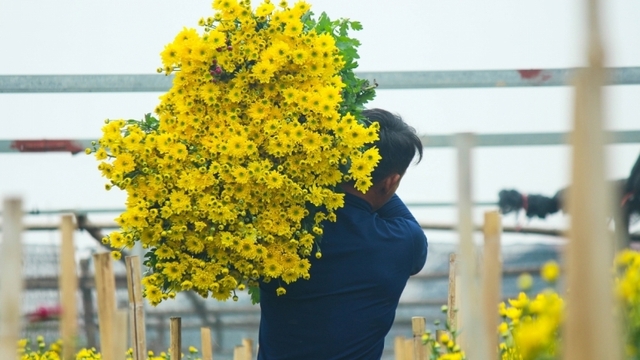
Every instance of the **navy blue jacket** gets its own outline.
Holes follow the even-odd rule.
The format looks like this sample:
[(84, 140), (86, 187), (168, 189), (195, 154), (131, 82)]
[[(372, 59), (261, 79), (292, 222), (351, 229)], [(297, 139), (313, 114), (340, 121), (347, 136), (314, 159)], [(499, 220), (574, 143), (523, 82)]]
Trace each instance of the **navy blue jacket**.
[(324, 223), (324, 234), (320, 244), (323, 256), (319, 260), (312, 256), (309, 281), (301, 279), (285, 286), (287, 293), (282, 296), (276, 296), (277, 280), (261, 285), (261, 316), (258, 360), (284, 360), (380, 359), (384, 345), (384, 339), (393, 323), (400, 296), (410, 275), (417, 274), (425, 264), (427, 253), (427, 240), (423, 231), (402, 201), (395, 195), (375, 213), (367, 202), (353, 195), (345, 194), (345, 207), (337, 210), (337, 221)]

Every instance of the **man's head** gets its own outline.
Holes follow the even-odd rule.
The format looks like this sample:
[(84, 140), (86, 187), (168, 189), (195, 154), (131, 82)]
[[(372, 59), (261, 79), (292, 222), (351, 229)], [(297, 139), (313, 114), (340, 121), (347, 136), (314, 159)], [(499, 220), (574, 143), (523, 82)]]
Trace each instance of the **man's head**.
[(344, 188), (347, 191), (362, 197), (369, 202), (374, 210), (378, 209), (392, 197), (398, 187), (401, 179), (417, 152), (419, 156), (418, 162), (422, 159), (423, 147), (420, 139), (416, 134), (415, 129), (406, 124), (401, 117), (381, 109), (367, 109), (362, 114), (371, 121), (379, 123), (379, 139), (373, 144), (378, 148), (381, 159), (372, 174), (373, 185), (364, 195), (350, 186)]
[(417, 151), (419, 156), (418, 162), (422, 159), (423, 151), (423, 146), (420, 139), (417, 135), (415, 129), (404, 122), (401, 117), (382, 109), (368, 109), (361, 113), (372, 122), (378, 122), (380, 126), (379, 133), (379, 140), (374, 145), (378, 147), (381, 159), (377, 166), (372, 173), (372, 178), (373, 184), (392, 174), (404, 175), (406, 170), (415, 156)]

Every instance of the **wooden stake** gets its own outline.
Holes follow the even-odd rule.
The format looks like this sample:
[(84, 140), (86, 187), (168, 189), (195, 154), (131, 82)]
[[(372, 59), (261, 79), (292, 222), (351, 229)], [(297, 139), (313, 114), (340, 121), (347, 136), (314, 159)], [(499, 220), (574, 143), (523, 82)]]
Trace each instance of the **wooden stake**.
[[(461, 311), (460, 321), (460, 328), (466, 333), (465, 337), (469, 339), (481, 339), (485, 326), (484, 315), (481, 310), (480, 302), (475, 300), (480, 298), (479, 279), (477, 271), (477, 254), (473, 240), (472, 193), (472, 152), (474, 141), (474, 135), (469, 133), (455, 134), (455, 141), (457, 149), (458, 177), (458, 228), (460, 239), (459, 245), (461, 286), (461, 293), (462, 301), (459, 307)], [(480, 360), (489, 360), (488, 345), (482, 341), (469, 341), (467, 345), (467, 355), (469, 359)]]
[(606, 224), (606, 218), (611, 212), (611, 196), (605, 180), (605, 166), (602, 97), (602, 87), (605, 82), (604, 56), (601, 42), (597, 0), (588, 0), (588, 66), (577, 74), (575, 92), (575, 113), (572, 137), (572, 181), (568, 197), (569, 210), (571, 221), (569, 241), (566, 248), (567, 310), (563, 342), (563, 359), (570, 360), (621, 359), (622, 345), (619, 325), (613, 315), (613, 292), (612, 265), (614, 241), (610, 236)]
[(405, 360), (405, 353), (404, 348), (405, 338), (402, 336), (396, 336), (394, 339), (394, 354), (395, 360)]
[(497, 331), (499, 317), (497, 312), (499, 303), (501, 299), (502, 268), (501, 249), (500, 238), (501, 240), (501, 216), (499, 211), (487, 211), (484, 215), (484, 238), (482, 288), (482, 307), (485, 314), (487, 314), (484, 333), (487, 345), (492, 359), (498, 359), (498, 346), (499, 345)]
[(88, 287), (83, 279), (88, 279), (90, 275), (89, 270), (89, 259), (82, 259), (80, 262), (81, 277), (80, 288), (82, 295), (85, 334), (87, 339), (87, 348), (97, 347), (96, 340), (96, 327), (94, 321), (94, 311), (92, 293), (92, 288)]
[(449, 257), (449, 276), (448, 299), (448, 305), (447, 320), (450, 326), (454, 330), (458, 328), (457, 319), (457, 313), (456, 308), (458, 305), (456, 301), (456, 271), (456, 253), (451, 253)]
[(447, 344), (442, 342), (441, 339), (442, 335), (446, 334), (449, 335), (447, 331), (446, 330), (438, 329), (435, 334), (436, 338), (436, 342), (446, 347)]
[(243, 346), (235, 346), (234, 349), (233, 356), (233, 360), (244, 360), (245, 351)]
[(129, 301), (131, 338), (133, 353), (133, 360), (147, 360), (147, 355), (146, 336), (144, 306), (144, 302), (142, 294), (141, 277), (141, 270), (140, 261), (138, 256), (128, 256), (125, 258), (127, 277)]
[(63, 345), (62, 350), (62, 359), (67, 360), (74, 360), (76, 353), (76, 342), (78, 334), (77, 313), (77, 299), (78, 281), (76, 269), (75, 251), (73, 235), (75, 228), (72, 215), (63, 215), (61, 223), (60, 270), (59, 282), (60, 302), (62, 311), (60, 324), (60, 333)]
[(244, 356), (244, 360), (252, 360), (253, 356), (253, 343), (252, 339), (246, 338), (245, 337), (242, 341), (243, 347), (245, 352)]
[(115, 281), (110, 253), (93, 254), (94, 262), (98, 309), (98, 318), (100, 338), (100, 348), (103, 360), (116, 360), (114, 332), (116, 306), (115, 301)]
[(129, 321), (129, 311), (126, 309), (116, 310), (115, 323), (115, 337), (114, 335), (115, 343), (114, 354), (116, 355), (116, 359), (122, 359), (125, 355), (128, 349), (129, 331), (128, 333)]
[(17, 359), (16, 347), (20, 337), (21, 327), (21, 309), (23, 285), (22, 266), (23, 253), (21, 239), (21, 234), (23, 230), (23, 220), (22, 199), (9, 197), (3, 200), (3, 219), (2, 242), (0, 246), (0, 290), (0, 359)]
[(213, 355), (211, 339), (211, 334), (210, 329), (206, 327), (202, 327), (201, 330), (201, 344), (202, 356), (202, 360), (213, 360)]
[(413, 339), (405, 339), (404, 342), (404, 359), (407, 360), (413, 360)]
[(424, 333), (426, 325), (426, 321), (424, 317), (412, 317), (413, 346), (413, 360), (426, 360), (426, 351), (425, 347), (422, 343), (422, 336)]
[(171, 359), (181, 359), (181, 350), (182, 346), (181, 339), (181, 317), (170, 317), (170, 348), (169, 350)]
[(458, 310), (456, 314), (457, 327), (455, 328), (456, 334), (456, 342), (462, 349), (466, 349), (466, 345), (465, 341), (466, 335), (463, 328), (460, 327), (460, 323), (459, 319), (461, 318), (460, 303), (459, 299), (461, 298), (461, 285), (462, 283), (460, 275), (455, 275), (455, 289), (454, 293), (456, 294), (456, 298), (458, 303)]

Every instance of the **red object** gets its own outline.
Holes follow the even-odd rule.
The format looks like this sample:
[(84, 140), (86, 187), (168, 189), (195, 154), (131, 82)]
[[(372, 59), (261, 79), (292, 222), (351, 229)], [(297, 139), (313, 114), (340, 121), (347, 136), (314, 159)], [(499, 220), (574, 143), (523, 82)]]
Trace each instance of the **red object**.
[(12, 142), (10, 147), (20, 152), (48, 152), (63, 151), (70, 152), (73, 154), (79, 153), (84, 151), (81, 145), (70, 140), (16, 140)]
[(518, 71), (520, 74), (521, 78), (526, 79), (533, 79), (539, 76), (542, 71), (541, 69), (532, 69), (528, 70), (518, 70)]
[(526, 70), (517, 70), (523, 80), (533, 80), (542, 82), (550, 79), (551, 75), (547, 72), (543, 72), (543, 70), (539, 69), (528, 69)]
[(58, 305), (50, 307), (42, 306), (37, 308), (34, 312), (27, 314), (27, 316), (30, 322), (40, 322), (50, 320), (54, 320), (59, 318), (62, 312), (61, 307)]

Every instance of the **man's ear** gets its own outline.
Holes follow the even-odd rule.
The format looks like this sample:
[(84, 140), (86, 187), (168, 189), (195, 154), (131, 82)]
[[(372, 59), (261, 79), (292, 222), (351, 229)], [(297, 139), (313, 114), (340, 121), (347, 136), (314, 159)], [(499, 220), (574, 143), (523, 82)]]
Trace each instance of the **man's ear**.
[(394, 173), (386, 177), (383, 181), (383, 185), (381, 189), (383, 194), (388, 194), (389, 192), (393, 192), (398, 188), (400, 180), (401, 180), (401, 175)]

